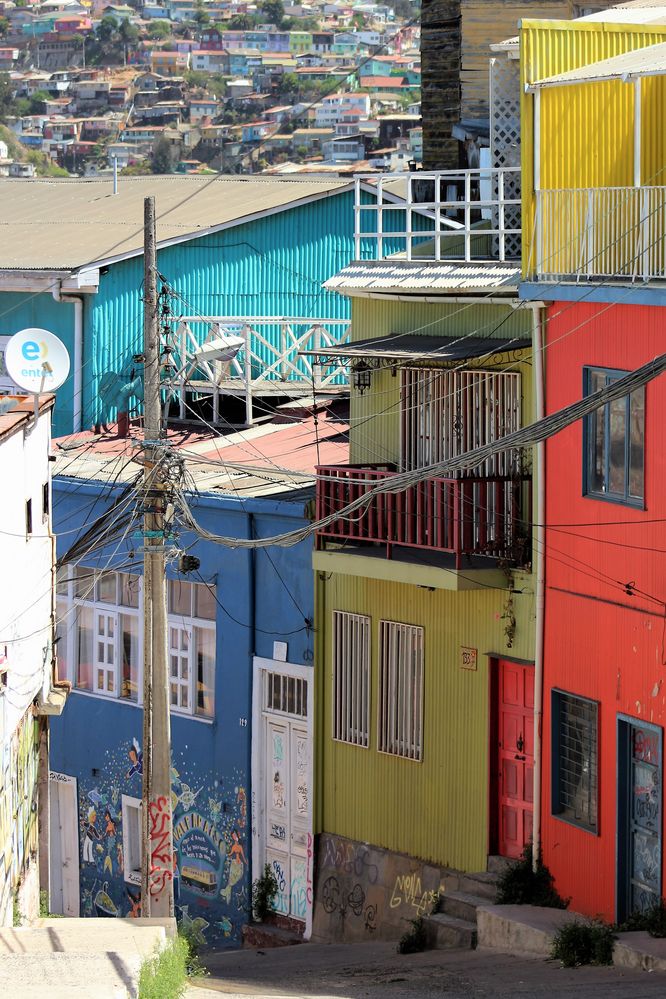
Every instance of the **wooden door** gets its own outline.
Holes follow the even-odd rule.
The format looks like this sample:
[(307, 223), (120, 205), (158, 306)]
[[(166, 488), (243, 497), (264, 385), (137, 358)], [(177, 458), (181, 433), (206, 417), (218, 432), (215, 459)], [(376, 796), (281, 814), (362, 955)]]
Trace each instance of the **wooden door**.
[(76, 780), (72, 776), (51, 772), (49, 781), (50, 839), (49, 884), (49, 908), (53, 913), (73, 917), (79, 917), (79, 857)]
[(534, 724), (534, 666), (499, 660), (498, 726), (499, 854), (513, 859), (521, 856), (525, 845), (532, 839), (533, 807)]

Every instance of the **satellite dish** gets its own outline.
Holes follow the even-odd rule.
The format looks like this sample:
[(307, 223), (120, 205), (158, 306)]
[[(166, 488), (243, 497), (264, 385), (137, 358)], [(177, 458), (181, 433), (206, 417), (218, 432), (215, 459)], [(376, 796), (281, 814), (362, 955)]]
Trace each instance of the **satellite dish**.
[(49, 331), (39, 328), (27, 328), (11, 336), (5, 350), (4, 359), (7, 372), (15, 384), (30, 393), (52, 392), (58, 389), (68, 377), (70, 366), (69, 354), (62, 341)]

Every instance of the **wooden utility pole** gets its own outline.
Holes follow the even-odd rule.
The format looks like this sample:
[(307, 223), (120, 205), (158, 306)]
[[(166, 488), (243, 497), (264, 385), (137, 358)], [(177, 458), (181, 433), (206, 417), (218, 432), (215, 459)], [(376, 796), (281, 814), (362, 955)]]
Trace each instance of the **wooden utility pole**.
[(155, 203), (152, 197), (144, 200), (144, 543), (144, 715), (143, 738), (142, 847), (142, 916), (174, 916), (173, 875), (173, 842), (171, 796), (171, 769), (165, 554), (165, 485), (160, 463), (162, 427), (160, 391), (160, 352), (156, 257)]

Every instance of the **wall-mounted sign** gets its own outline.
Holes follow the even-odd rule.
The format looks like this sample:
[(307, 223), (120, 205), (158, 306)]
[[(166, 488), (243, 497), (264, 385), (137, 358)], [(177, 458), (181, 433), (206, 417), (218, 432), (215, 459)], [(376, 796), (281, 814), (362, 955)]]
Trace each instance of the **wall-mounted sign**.
[(65, 381), (69, 373), (70, 363), (68, 352), (63, 343), (53, 334), (41, 328), (27, 328), (15, 334), (9, 339), (4, 352), (4, 363), (11, 380), (22, 389), (31, 393), (52, 392), (59, 388)]
[(461, 657), (460, 662), (460, 667), (463, 669), (476, 671), (477, 669), (478, 650), (475, 648), (460, 646), (460, 653)]

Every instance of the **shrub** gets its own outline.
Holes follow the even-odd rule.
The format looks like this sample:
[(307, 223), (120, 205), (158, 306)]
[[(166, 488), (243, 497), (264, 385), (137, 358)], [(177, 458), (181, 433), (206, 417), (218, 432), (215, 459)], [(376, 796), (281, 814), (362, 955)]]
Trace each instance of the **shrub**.
[(273, 903), (278, 893), (278, 882), (269, 864), (266, 863), (262, 876), (254, 881), (252, 887), (252, 909), (254, 918), (260, 921), (264, 919), (272, 909)]
[(138, 995), (139, 999), (180, 999), (184, 994), (187, 983), (187, 964), (189, 956), (189, 945), (183, 937), (178, 936), (169, 941), (155, 956), (146, 960), (142, 965), (140, 971)]
[(548, 868), (544, 866), (539, 856), (536, 871), (533, 870), (531, 846), (528, 844), (525, 848), (521, 859), (510, 865), (499, 877), (496, 904), (507, 904), (530, 905), (562, 909), (567, 909), (570, 900), (562, 898), (554, 887), (554, 879)]
[(660, 898), (650, 907), (646, 910), (633, 912), (628, 918), (618, 929), (622, 931), (647, 931), (650, 936), (657, 938), (666, 938), (666, 902)]
[(421, 952), (426, 949), (427, 941), (427, 936), (423, 918), (418, 918), (410, 921), (411, 929), (407, 931), (401, 938), (397, 946), (397, 952), (403, 954), (408, 954)]
[(564, 966), (570, 968), (588, 964), (601, 965), (612, 964), (615, 935), (611, 926), (599, 920), (582, 923), (576, 920), (562, 926), (555, 936), (550, 956), (561, 961)]

